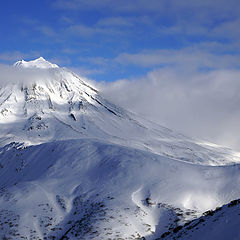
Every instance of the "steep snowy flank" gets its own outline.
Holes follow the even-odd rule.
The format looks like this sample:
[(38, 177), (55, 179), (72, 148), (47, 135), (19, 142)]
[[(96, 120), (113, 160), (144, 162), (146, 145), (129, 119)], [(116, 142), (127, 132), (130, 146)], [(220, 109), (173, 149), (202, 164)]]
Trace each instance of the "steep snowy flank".
[[(240, 222), (237, 215), (238, 205), (233, 208), (226, 206), (212, 214), (212, 210), (240, 197), (240, 189), (236, 186), (240, 185), (240, 153), (227, 148), (190, 138), (153, 123), (112, 104), (103, 98), (96, 88), (91, 86), (81, 77), (66, 69), (40, 58), (29, 62), (21, 61), (16, 63), (14, 69), (34, 76), (31, 80), (15, 82), (0, 87), (0, 239), (42, 239), (74, 240), (81, 239), (115, 239), (185, 239), (218, 239), (234, 239), (234, 236), (239, 236), (239, 231), (234, 229), (236, 222)], [(234, 235), (225, 235), (224, 224), (234, 231)], [(221, 230), (216, 223), (220, 223)]]

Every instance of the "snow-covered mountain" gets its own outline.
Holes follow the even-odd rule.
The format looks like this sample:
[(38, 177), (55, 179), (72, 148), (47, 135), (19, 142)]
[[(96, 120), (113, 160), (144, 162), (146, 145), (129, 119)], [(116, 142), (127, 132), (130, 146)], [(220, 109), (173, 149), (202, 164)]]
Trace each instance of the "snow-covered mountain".
[(0, 88), (0, 120), (1, 126), (0, 137), (2, 146), (13, 141), (33, 145), (46, 142), (60, 140), (86, 138), (94, 138), (163, 155), (178, 159), (184, 161), (198, 163), (204, 165), (215, 165), (235, 163), (240, 161), (240, 154), (229, 149), (212, 144), (194, 140), (148, 121), (108, 102), (102, 98), (98, 91), (86, 83), (83, 79), (67, 69), (59, 67), (41, 58), (28, 62), (22, 60), (13, 65), (18, 68), (21, 75), (21, 69), (38, 70), (31, 81), (19, 82), (11, 83)]
[(20, 73), (27, 71), (29, 75), (34, 72), (32, 79), (25, 81), (16, 81), (0, 87), (0, 234), (1, 238), (9, 239), (157, 239), (171, 227), (174, 228), (200, 216), (204, 212), (229, 202), (240, 197), (240, 190), (235, 185), (240, 182), (239, 168), (240, 154), (227, 148), (201, 141), (192, 139), (153, 123), (112, 104), (103, 98), (100, 93), (83, 78), (66, 69), (64, 69), (41, 58), (28, 62), (22, 60), (13, 65)]

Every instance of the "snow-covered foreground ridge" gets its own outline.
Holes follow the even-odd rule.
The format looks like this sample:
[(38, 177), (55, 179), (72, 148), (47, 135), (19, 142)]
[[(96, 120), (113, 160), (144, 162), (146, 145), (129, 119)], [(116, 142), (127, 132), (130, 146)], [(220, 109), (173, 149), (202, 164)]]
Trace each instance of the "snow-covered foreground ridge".
[(165, 232), (201, 215), (206, 210), (213, 209), (240, 197), (240, 190), (236, 187), (240, 180), (239, 168), (240, 154), (229, 149), (208, 143), (197, 141), (155, 124), (110, 103), (103, 98), (99, 92), (82, 78), (66, 69), (40, 58), (30, 62), (22, 61), (17, 62), (14, 67), (20, 71), (28, 69), (34, 73), (32, 80), (10, 83), (0, 88), (0, 237), (8, 239), (137, 239), (141, 238), (156, 239)]

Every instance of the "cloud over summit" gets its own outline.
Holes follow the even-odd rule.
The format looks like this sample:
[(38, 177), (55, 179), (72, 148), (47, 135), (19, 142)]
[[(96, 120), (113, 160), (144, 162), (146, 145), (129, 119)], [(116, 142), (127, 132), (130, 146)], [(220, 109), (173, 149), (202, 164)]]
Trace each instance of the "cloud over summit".
[(53, 75), (53, 70), (49, 71), (49, 69), (29, 68), (21, 68), (7, 65), (3, 64), (0, 64), (0, 86), (5, 86), (8, 84), (14, 84), (31, 83), (40, 81), (48, 79), (52, 77)]

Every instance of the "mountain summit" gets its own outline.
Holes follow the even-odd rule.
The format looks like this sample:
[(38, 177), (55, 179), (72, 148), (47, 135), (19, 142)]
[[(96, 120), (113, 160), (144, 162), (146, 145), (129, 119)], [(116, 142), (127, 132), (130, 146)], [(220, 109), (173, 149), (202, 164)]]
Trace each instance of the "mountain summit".
[(233, 183), (240, 182), (239, 166), (240, 154), (227, 148), (190, 138), (144, 119), (107, 101), (96, 88), (90, 85), (87, 80), (66, 69), (40, 58), (32, 61), (19, 61), (14, 66), (21, 69), (30, 69), (31, 80), (6, 84), (0, 88), (0, 233), (0, 237), (7, 239), (157, 239), (163, 234), (172, 234), (170, 230), (174, 230), (201, 216), (205, 211), (214, 209), (239, 197), (240, 190), (234, 188)]
[(29, 68), (39, 68), (43, 69), (54, 68), (59, 68), (58, 65), (54, 64), (51, 63), (46, 60), (42, 57), (40, 57), (36, 59), (28, 62), (23, 60), (19, 61), (14, 64), (14, 66), (18, 67)]

